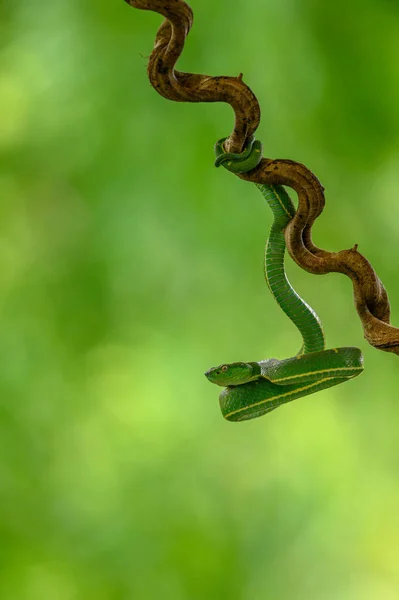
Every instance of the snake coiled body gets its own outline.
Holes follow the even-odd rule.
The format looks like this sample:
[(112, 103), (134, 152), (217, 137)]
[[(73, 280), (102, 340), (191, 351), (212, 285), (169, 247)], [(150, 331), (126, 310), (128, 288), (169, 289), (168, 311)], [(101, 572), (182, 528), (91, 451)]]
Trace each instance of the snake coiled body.
[[(284, 360), (270, 359), (257, 362), (242, 362), (226, 364), (211, 369), (205, 374), (211, 382), (221, 386), (228, 386), (220, 393), (219, 400), (222, 413), (225, 418), (232, 421), (241, 421), (259, 417), (290, 401), (342, 383), (360, 374), (363, 369), (363, 360), (361, 352), (358, 348), (337, 348), (326, 350), (323, 330), (317, 315), (295, 291), (286, 277), (284, 264), (285, 246), (284, 230), (295, 216), (296, 210), (283, 186), (256, 185), (271, 208), (274, 218), (265, 250), (265, 277), (270, 291), (281, 308), (296, 326), (302, 335), (303, 345), (299, 355)], [(216, 166), (223, 165), (227, 170), (237, 173), (253, 168), (261, 162), (262, 144), (251, 139), (241, 155), (224, 151), (224, 138), (215, 145)]]

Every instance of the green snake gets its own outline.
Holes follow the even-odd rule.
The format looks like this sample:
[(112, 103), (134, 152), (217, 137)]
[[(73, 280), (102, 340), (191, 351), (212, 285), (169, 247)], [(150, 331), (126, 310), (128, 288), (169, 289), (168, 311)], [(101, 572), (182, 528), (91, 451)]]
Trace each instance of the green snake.
[[(313, 310), (294, 290), (286, 277), (284, 265), (285, 245), (284, 229), (295, 214), (295, 208), (284, 187), (279, 185), (256, 184), (273, 212), (274, 219), (266, 245), (265, 256), (265, 278), (270, 291), (281, 308), (299, 330), (303, 340), (303, 345), (296, 356), (283, 360), (272, 359), (256, 362), (239, 362), (221, 365), (210, 369), (205, 374), (209, 381), (225, 388), (219, 396), (221, 410), (224, 417), (232, 421), (241, 421), (258, 417), (290, 401), (342, 383), (360, 374), (363, 370), (363, 359), (360, 349), (353, 347), (326, 349), (323, 330), (319, 318)], [(222, 165), (235, 174), (249, 171), (258, 165), (262, 157), (262, 144), (252, 137), (241, 154), (226, 153), (223, 144), (226, 138), (219, 140), (215, 146), (216, 166)]]

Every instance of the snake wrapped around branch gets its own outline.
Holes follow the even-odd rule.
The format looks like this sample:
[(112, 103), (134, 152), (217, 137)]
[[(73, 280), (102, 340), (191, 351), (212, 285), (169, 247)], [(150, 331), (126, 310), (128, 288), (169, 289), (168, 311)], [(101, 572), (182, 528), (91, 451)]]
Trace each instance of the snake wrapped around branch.
[[(265, 249), (265, 279), (271, 294), (302, 336), (302, 346), (295, 356), (282, 360), (273, 358), (256, 362), (242, 362), (226, 364), (211, 369), (205, 374), (210, 382), (226, 387), (219, 396), (220, 407), (224, 417), (231, 421), (241, 421), (259, 417), (288, 402), (345, 382), (361, 374), (363, 370), (363, 358), (360, 349), (352, 347), (325, 349), (325, 341), (324, 332), (318, 317), (311, 307), (302, 299), (292, 287), (285, 272), (285, 245), (284, 230), (295, 214), (295, 208), (288, 194), (283, 186), (277, 185), (255, 184), (272, 210), (274, 218)], [(216, 166), (222, 165), (231, 172), (238, 173), (249, 171), (260, 162), (262, 155), (262, 143), (251, 138), (247, 148), (240, 154), (225, 152), (223, 138), (215, 146)]]
[[(377, 349), (399, 354), (399, 329), (390, 325), (390, 307), (386, 290), (368, 260), (357, 250), (357, 246), (337, 252), (326, 251), (315, 246), (312, 241), (311, 232), (315, 220), (321, 213), (325, 205), (324, 189), (318, 179), (305, 165), (291, 160), (263, 158), (255, 168), (247, 172), (237, 174), (240, 178), (261, 185), (283, 185), (294, 189), (298, 196), (297, 210), (285, 229), (285, 238), (288, 251), (292, 259), (303, 269), (313, 274), (342, 273), (352, 279), (355, 307), (360, 318), (366, 340)], [(156, 34), (155, 45), (149, 60), (148, 75), (152, 85), (158, 93), (170, 100), (194, 102), (225, 102), (231, 105), (235, 113), (235, 124), (232, 132), (225, 142), (226, 152), (242, 153), (259, 125), (260, 111), (258, 102), (254, 94), (242, 80), (241, 74), (237, 77), (214, 76), (186, 73), (175, 70), (175, 66), (183, 50), (185, 41), (193, 22), (192, 9), (182, 0), (125, 0), (134, 8), (153, 11), (166, 17)]]

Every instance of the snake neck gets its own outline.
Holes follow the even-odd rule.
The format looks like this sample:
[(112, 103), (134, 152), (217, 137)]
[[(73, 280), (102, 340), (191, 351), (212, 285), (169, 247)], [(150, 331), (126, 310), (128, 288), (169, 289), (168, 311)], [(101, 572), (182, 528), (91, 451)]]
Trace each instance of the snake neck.
[[(286, 245), (284, 235), (284, 229), (297, 213), (289, 196), (283, 186), (274, 186), (263, 184), (256, 184), (273, 212), (274, 220), (265, 250), (265, 278), (270, 291), (281, 308), (298, 329), (304, 340), (299, 355), (324, 350), (325, 346), (324, 334), (319, 318), (309, 305), (296, 293), (286, 277), (284, 261)], [(247, 172), (255, 168), (259, 163), (262, 157), (262, 143), (251, 136), (242, 154), (226, 153), (224, 146), (225, 137), (215, 144), (216, 166), (222, 165), (228, 170), (235, 173)]]
[(273, 212), (274, 219), (266, 246), (264, 267), (266, 282), (271, 293), (281, 308), (297, 328), (302, 336), (303, 344), (299, 354), (305, 354), (324, 350), (325, 346), (324, 334), (321, 323), (317, 315), (313, 310), (297, 293), (290, 284), (285, 272), (285, 251), (286, 247), (283, 229), (295, 213), (295, 209), (285, 189), (281, 186), (270, 186), (262, 184), (256, 184)]

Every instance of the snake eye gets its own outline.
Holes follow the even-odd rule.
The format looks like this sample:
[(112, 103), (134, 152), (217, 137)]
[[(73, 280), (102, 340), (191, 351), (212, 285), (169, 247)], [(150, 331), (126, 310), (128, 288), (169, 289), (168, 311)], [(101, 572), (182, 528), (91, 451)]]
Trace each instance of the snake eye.
[(228, 368), (228, 367), (227, 365), (223, 365), (221, 369), (222, 372), (226, 372)]

